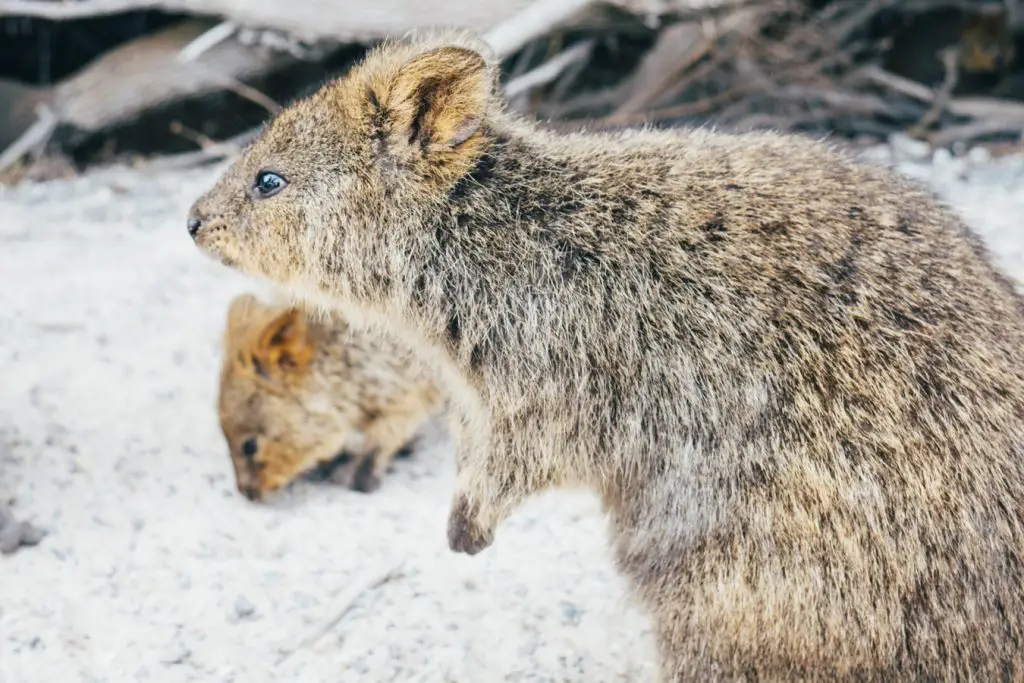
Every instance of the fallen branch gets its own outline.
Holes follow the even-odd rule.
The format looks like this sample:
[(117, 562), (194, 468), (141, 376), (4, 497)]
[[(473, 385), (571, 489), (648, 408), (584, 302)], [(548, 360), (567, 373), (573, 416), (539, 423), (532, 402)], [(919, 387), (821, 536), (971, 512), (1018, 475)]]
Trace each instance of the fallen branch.
[(278, 69), (295, 61), (291, 56), (226, 40), (213, 46), (192, 62), (181, 64), (177, 58), (181, 51), (217, 24), (209, 20), (188, 20), (171, 26), (160, 32), (131, 41), (105, 54), (68, 79), (56, 85), (52, 106), (62, 122), (84, 131), (97, 131), (126, 120), (162, 104), (227, 88), (273, 112), (279, 109), (278, 105), (253, 89), (241, 83), (243, 79)]
[(59, 120), (50, 108), (43, 103), (36, 108), (38, 119), (0, 154), (0, 171), (6, 170), (27, 154), (41, 151), (49, 140), (59, 124)]
[[(961, 98), (951, 98), (947, 104), (946, 110), (953, 115), (971, 118), (987, 118), (1003, 120), (1014, 120), (1024, 117), (1024, 103), (1020, 103), (983, 97), (963, 97)], [(930, 104), (935, 101), (937, 95), (925, 86), (872, 65), (859, 71), (860, 76), (904, 95)]]
[(211, 28), (197, 37), (180, 50), (177, 56), (177, 62), (182, 63), (193, 62), (201, 55), (216, 45), (231, 37), (237, 30), (237, 26), (233, 22), (225, 21)]
[(925, 137), (929, 128), (942, 117), (942, 115), (949, 105), (952, 93), (957, 84), (959, 75), (958, 66), (959, 55), (955, 49), (946, 49), (941, 54), (941, 59), (945, 71), (945, 75), (943, 83), (933, 96), (931, 105), (927, 111), (908, 131), (908, 135), (915, 138)]
[(586, 59), (590, 54), (595, 44), (593, 40), (587, 40), (579, 43), (563, 51), (540, 66), (508, 82), (504, 88), (507, 98), (513, 98), (532, 89), (548, 84), (555, 80), (569, 67)]
[(188, 20), (173, 25), (159, 32), (128, 42), (108, 52), (68, 78), (42, 93), (30, 92), (24, 96), (40, 99), (53, 117), (34, 123), (14, 121), (28, 127), (24, 130), (0, 130), (0, 139), (16, 139), (0, 157), (0, 171), (31, 149), (38, 139), (47, 138), (57, 126), (65, 125), (82, 132), (91, 133), (109, 128), (163, 104), (223, 89), (229, 90), (260, 105), (272, 114), (280, 110), (280, 105), (256, 89), (243, 83), (241, 79), (277, 69), (295, 61), (291, 56), (226, 40), (211, 46), (193, 61), (181, 64), (177, 59), (182, 50), (206, 34), (214, 24), (208, 20)]
[(966, 124), (949, 126), (929, 135), (927, 139), (932, 146), (943, 147), (959, 142), (969, 143), (980, 138), (993, 135), (1016, 134), (1024, 139), (1024, 117), (1013, 120), (980, 120)]
[(915, 81), (897, 75), (873, 65), (860, 69), (855, 75), (912, 98), (929, 103), (933, 101), (934, 95), (930, 89)]

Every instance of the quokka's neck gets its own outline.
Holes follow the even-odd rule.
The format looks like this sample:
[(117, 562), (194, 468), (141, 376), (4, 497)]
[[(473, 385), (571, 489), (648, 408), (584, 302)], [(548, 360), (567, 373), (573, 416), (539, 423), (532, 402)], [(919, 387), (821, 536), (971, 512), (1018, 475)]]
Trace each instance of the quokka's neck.
[(533, 291), (541, 296), (541, 289), (523, 285), (533, 279), (540, 283), (545, 276), (538, 263), (519, 259), (516, 253), (532, 253), (546, 246), (533, 234), (583, 207), (574, 198), (578, 190), (564, 184), (579, 179), (580, 172), (568, 161), (544, 152), (528, 138), (497, 134), (487, 152), (479, 158), (473, 169), (450, 190), (446, 199), (418, 230), (412, 241), (416, 245), (409, 262), (412, 275), (399, 295), (396, 316), (414, 320), (418, 329), (448, 355), (449, 361), (471, 378), (478, 377), (483, 365), (500, 344), (495, 320), (503, 316), (521, 316), (526, 302), (517, 302), (515, 292)]

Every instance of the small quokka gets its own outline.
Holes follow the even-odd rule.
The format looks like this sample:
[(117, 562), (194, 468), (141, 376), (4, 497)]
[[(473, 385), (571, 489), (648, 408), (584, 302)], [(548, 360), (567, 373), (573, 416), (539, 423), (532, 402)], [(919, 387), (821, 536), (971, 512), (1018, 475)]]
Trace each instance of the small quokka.
[(599, 493), (610, 520), (616, 561), (653, 617), (663, 681), (808, 680), (845, 681), (1024, 680), (1024, 302), (960, 219), (921, 187), (887, 169), (865, 165), (821, 141), (770, 133), (727, 134), (703, 129), (557, 135), (508, 114), (499, 92), (497, 62), (473, 36), (442, 31), (379, 46), (345, 76), (282, 112), (190, 211), (188, 229), (199, 248), (232, 267), (275, 280), (300, 296), (342, 310), (360, 325), (389, 327), (415, 340), (442, 380), (456, 430), (457, 477), (447, 533), (452, 549), (473, 554), (491, 544), (495, 529), (529, 494), (554, 487), (587, 487)]
[[(314, 315), (297, 306), (264, 304), (250, 293), (235, 297), (229, 308), (218, 404), (220, 422), (232, 459), (238, 490), (250, 500), (258, 500), (314, 468), (331, 469), (330, 479), (366, 493), (377, 490), (396, 455), (411, 444), (419, 429), (438, 412), (443, 404), (434, 383), (417, 371), (408, 352), (387, 336), (352, 329), (339, 314)], [(363, 440), (355, 454), (342, 454), (351, 461), (336, 467), (342, 447), (353, 442), (355, 436)]]

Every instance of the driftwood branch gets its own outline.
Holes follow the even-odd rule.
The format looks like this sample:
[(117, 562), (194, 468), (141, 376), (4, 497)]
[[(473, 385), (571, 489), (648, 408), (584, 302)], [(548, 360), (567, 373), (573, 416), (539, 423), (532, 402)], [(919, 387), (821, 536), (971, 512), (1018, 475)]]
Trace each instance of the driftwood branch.
[(41, 104), (37, 107), (37, 120), (0, 154), (0, 172), (8, 168), (18, 161), (21, 157), (34, 151), (40, 150), (48, 141), (57, 127), (59, 121), (50, 108), (45, 105)]
[(931, 126), (940, 119), (948, 105), (959, 78), (958, 63), (958, 52), (952, 49), (947, 49), (940, 55), (945, 71), (944, 81), (932, 98), (931, 106), (914, 126), (908, 131), (911, 136), (917, 138), (924, 137)]
[(594, 40), (579, 43), (563, 51), (540, 66), (508, 82), (504, 89), (507, 97), (513, 98), (531, 89), (549, 84), (555, 80), (569, 67), (587, 58), (594, 46)]
[[(977, 97), (950, 98), (946, 106), (947, 111), (957, 116), (967, 117), (988, 118), (996, 120), (1017, 120), (1024, 119), (1024, 103), (1020, 103), (989, 98)], [(868, 67), (861, 71), (862, 76), (899, 93), (930, 104), (935, 100), (936, 94), (925, 86), (876, 67)]]
[(226, 21), (218, 24), (197, 37), (180, 50), (176, 59), (181, 63), (193, 62), (200, 56), (218, 44), (231, 37), (237, 30), (237, 26), (232, 22)]
[(31, 96), (40, 100), (50, 115), (36, 124), (19, 120), (10, 123), (32, 127), (17, 131), (0, 130), (0, 139), (20, 138), (0, 154), (0, 170), (8, 166), (32, 148), (37, 138), (48, 137), (58, 125), (65, 125), (84, 132), (95, 132), (132, 119), (143, 112), (166, 103), (219, 90), (228, 90), (257, 103), (271, 113), (279, 111), (280, 105), (254, 88), (243, 83), (242, 79), (281, 67), (294, 61), (293, 57), (261, 48), (247, 46), (229, 39), (211, 45), (193, 60), (183, 63), (179, 60), (180, 52), (208, 33), (214, 22), (201, 20), (189, 20), (174, 25), (158, 33), (129, 42), (107, 53), (72, 76), (43, 93), (32, 92)]

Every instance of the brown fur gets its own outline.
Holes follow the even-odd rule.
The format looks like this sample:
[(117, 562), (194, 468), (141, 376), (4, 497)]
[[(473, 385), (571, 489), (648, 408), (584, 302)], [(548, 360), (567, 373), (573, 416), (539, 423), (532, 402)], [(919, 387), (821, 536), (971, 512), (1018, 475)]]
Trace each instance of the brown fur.
[[(506, 114), (494, 85), (495, 63), (470, 37), (452, 34), (383, 45), (348, 75), (282, 113), (191, 211), (197, 246), (238, 269), (275, 279), (302, 296), (342, 308), (361, 324), (387, 326), (417, 337), (452, 398), (458, 476), (448, 526), (453, 549), (476, 553), (491, 542), (495, 527), (534, 491), (583, 485), (599, 492), (610, 516), (616, 560), (654, 619), (664, 681), (763, 680), (1023, 680), (1024, 659), (1024, 304), (960, 220), (925, 191), (891, 171), (863, 165), (821, 142), (769, 133), (730, 135), (704, 130), (555, 135)], [(270, 198), (253, 194), (254, 177), (266, 168), (280, 173), (289, 184)]]
[[(240, 493), (256, 501), (316, 466), (334, 461), (341, 447), (358, 432), (366, 443), (349, 465), (331, 474), (335, 481), (350, 483), (354, 489), (367, 492), (376, 490), (398, 451), (408, 444), (419, 427), (442, 407), (436, 387), (413, 369), (407, 352), (386, 337), (353, 330), (337, 314), (324, 321), (297, 307), (263, 304), (250, 294), (235, 298), (229, 309), (218, 406), (221, 427), (228, 445)], [(247, 457), (243, 450), (243, 443), (255, 437), (257, 450)]]

